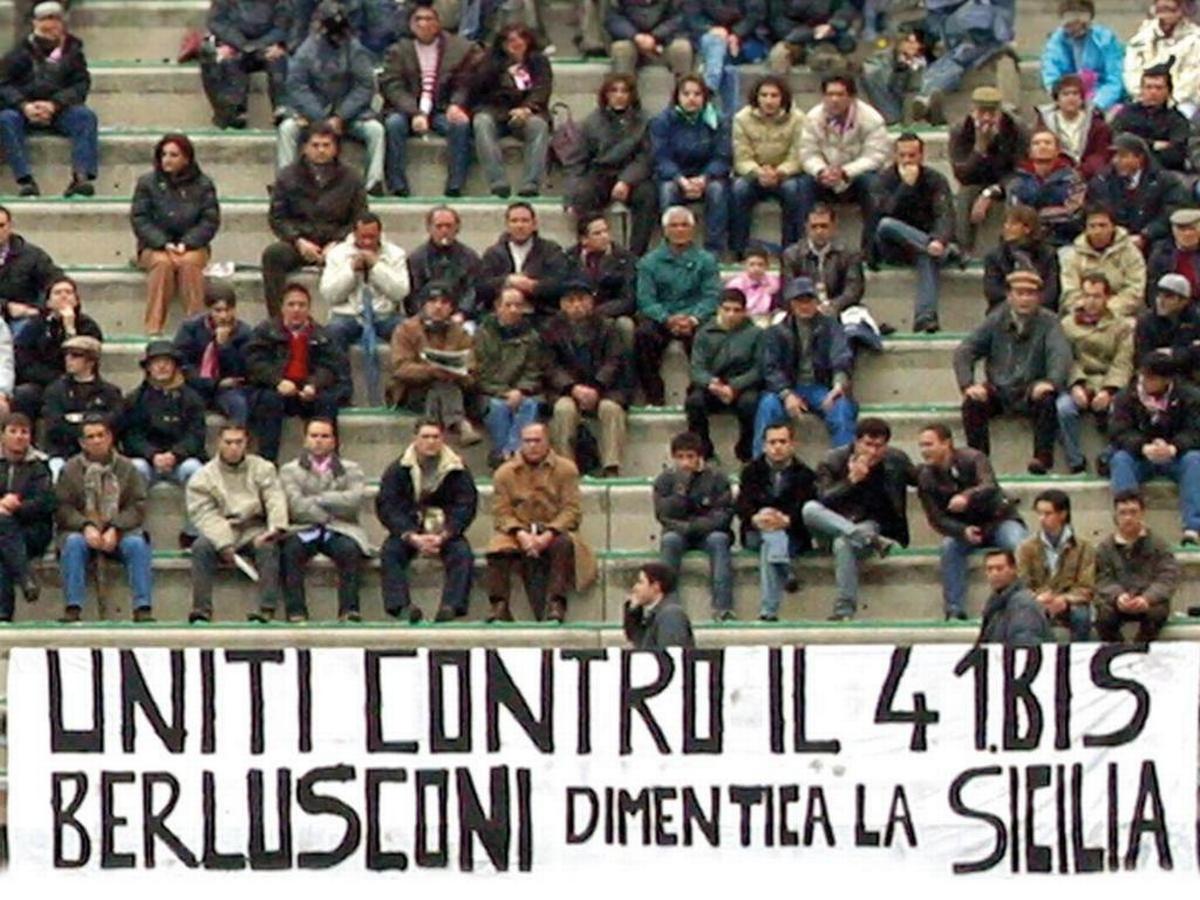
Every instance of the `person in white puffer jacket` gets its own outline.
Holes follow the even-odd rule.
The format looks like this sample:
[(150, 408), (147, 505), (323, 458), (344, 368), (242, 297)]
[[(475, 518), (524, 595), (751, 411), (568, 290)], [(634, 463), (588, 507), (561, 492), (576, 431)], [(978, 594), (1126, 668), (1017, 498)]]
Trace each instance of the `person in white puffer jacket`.
[(327, 253), (318, 291), (329, 306), (328, 333), (346, 350), (362, 336), (364, 304), (369, 295), (372, 304), (376, 334), (381, 341), (389, 342), (393, 330), (404, 318), (404, 301), (411, 289), (405, 250), (383, 239), (382, 222), (376, 214), (367, 212), (357, 218), (352, 232)]

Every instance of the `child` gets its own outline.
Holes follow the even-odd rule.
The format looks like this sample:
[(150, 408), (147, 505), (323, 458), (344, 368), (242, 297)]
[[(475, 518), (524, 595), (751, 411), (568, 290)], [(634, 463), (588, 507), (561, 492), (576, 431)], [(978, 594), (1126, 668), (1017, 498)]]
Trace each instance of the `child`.
[(780, 278), (778, 274), (769, 271), (769, 256), (766, 250), (759, 247), (752, 247), (746, 254), (744, 271), (731, 277), (726, 284), (726, 288), (734, 288), (742, 291), (746, 298), (746, 308), (755, 323), (761, 327), (770, 326), (776, 298), (780, 290)]

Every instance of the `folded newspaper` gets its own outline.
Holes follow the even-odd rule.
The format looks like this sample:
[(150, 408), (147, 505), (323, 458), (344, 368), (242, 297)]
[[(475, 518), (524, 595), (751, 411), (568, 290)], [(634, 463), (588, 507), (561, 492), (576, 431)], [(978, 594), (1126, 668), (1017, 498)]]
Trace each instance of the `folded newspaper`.
[(455, 374), (464, 375), (469, 373), (471, 354), (470, 350), (453, 351), (424, 348), (421, 353), (422, 359), (428, 363)]
[(240, 554), (235, 553), (233, 559), (235, 566), (247, 576), (252, 581), (257, 583), (260, 579), (259, 573), (253, 564)]

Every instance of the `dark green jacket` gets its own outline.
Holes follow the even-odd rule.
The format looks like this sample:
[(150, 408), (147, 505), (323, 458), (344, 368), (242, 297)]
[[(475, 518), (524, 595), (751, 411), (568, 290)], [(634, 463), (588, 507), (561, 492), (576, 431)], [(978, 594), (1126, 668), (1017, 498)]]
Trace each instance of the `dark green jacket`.
[(759, 363), (759, 352), (763, 331), (747, 318), (735, 332), (727, 331), (715, 318), (703, 326), (696, 335), (691, 356), (691, 383), (693, 387), (706, 388), (714, 378), (720, 379), (740, 394), (761, 384), (762, 379)]
[(485, 318), (474, 336), (474, 351), (479, 381), (479, 389), (484, 395), (497, 396), (515, 388), (528, 395), (536, 393), (540, 387), (543, 367), (543, 345), (537, 333), (526, 321), (520, 332), (506, 339), (501, 335), (499, 323), (493, 314)]
[(637, 293), (637, 308), (640, 315), (661, 323), (673, 315), (691, 316), (703, 322), (716, 313), (721, 285), (716, 257), (694, 243), (681, 253), (674, 253), (665, 241), (638, 262)]

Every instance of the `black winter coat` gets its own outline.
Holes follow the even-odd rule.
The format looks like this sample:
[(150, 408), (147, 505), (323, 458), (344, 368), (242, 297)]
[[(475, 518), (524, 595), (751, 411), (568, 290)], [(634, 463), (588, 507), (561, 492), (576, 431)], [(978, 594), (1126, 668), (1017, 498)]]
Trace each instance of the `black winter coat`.
[(1136, 381), (1116, 396), (1109, 419), (1108, 432), (1113, 449), (1126, 450), (1136, 459), (1142, 458), (1142, 446), (1158, 437), (1175, 446), (1180, 456), (1187, 451), (1200, 449), (1200, 392), (1180, 380), (1175, 380), (1166, 410), (1160, 415), (1153, 415), (1139, 400)]
[[(1144, 140), (1161, 167), (1172, 171), (1181, 172), (1186, 171), (1188, 141), (1190, 133), (1190, 122), (1177, 108), (1170, 106), (1149, 107), (1135, 101), (1123, 105), (1118, 115), (1112, 120), (1111, 130), (1114, 137), (1124, 133), (1133, 133)], [(1153, 144), (1158, 141), (1167, 141), (1168, 147), (1154, 151)]]
[[(560, 244), (535, 234), (531, 239), (533, 244), (521, 272), (539, 282), (529, 299), (534, 308), (534, 317), (544, 319), (556, 313), (563, 280), (569, 268)], [(492, 308), (507, 276), (515, 273), (515, 265), (509, 249), (507, 234), (501, 234), (496, 243), (487, 249), (483, 255), (479, 282), (476, 289), (475, 308), (483, 310)]]
[(577, 244), (566, 252), (568, 281), (582, 280), (588, 283), (595, 292), (597, 314), (605, 318), (616, 318), (620, 316), (633, 316), (636, 311), (637, 256), (616, 244), (601, 259), (595, 272), (584, 265), (581, 247)]
[(730, 533), (734, 511), (732, 491), (728, 478), (718, 470), (705, 468), (698, 472), (684, 472), (671, 468), (659, 474), (653, 483), (653, 493), (655, 516), (665, 532), (674, 532), (689, 538), (705, 536), (713, 532)]
[(683, 4), (677, 0), (611, 0), (605, 22), (605, 28), (613, 40), (631, 40), (639, 33), (651, 34), (661, 45), (666, 46), (676, 37), (686, 37), (687, 24)]
[[(931, 238), (948, 245), (954, 238), (955, 217), (951, 189), (948, 181), (942, 174), (926, 166), (921, 166), (915, 184), (910, 186), (903, 181), (896, 165), (885, 167), (880, 173), (872, 192), (876, 205), (876, 223), (884, 216), (892, 217), (929, 233)], [(882, 246), (885, 257), (905, 261), (915, 260), (915, 254), (885, 242)]]
[(280, 171), (271, 192), (269, 223), (272, 231), (279, 239), (290, 243), (300, 238), (306, 238), (322, 245), (341, 240), (352, 230), (354, 220), (367, 209), (366, 194), (361, 180), (357, 174), (341, 163), (334, 163), (334, 176), (322, 187), (318, 185), (311, 166), (303, 159)]
[(64, 375), (49, 385), (44, 393), (42, 414), (45, 424), (45, 450), (50, 456), (68, 458), (80, 452), (79, 441), (84, 415), (91, 413), (99, 413), (110, 417), (119, 415), (122, 409), (122, 393), (116, 385), (102, 380), (99, 376), (89, 382), (79, 382), (69, 375)]
[[(212, 379), (202, 378), (199, 374), (205, 351), (213, 339), (213, 331), (208, 314), (202, 313), (187, 319), (181, 324), (174, 338), (174, 346), (183, 358), (182, 369), (190, 387), (198, 393), (207, 402), (211, 402), (217, 392), (217, 385)], [(247, 378), (245, 350), (252, 333), (250, 325), (238, 319), (229, 342), (218, 349), (218, 368), (220, 378)]]
[(438, 247), (427, 241), (419, 246), (408, 258), (411, 291), (406, 299), (406, 311), (409, 316), (418, 315), (423, 299), (423, 290), (429, 283), (436, 282), (448, 285), (458, 300), (458, 310), (468, 318), (481, 319), (489, 310), (476, 296), (482, 267), (481, 257), (474, 249), (457, 241), (446, 248)]
[(447, 473), (436, 490), (427, 496), (424, 503), (419, 503), (414, 494), (410, 468), (397, 459), (390, 464), (383, 474), (376, 500), (376, 514), (390, 535), (399, 536), (408, 532), (421, 532), (422, 512), (424, 508), (435, 507), (441, 509), (445, 516), (445, 530), (451, 537), (464, 536), (476, 516), (478, 500), (477, 490), (470, 471), (464, 468)]
[[(917, 485), (917, 471), (910, 458), (901, 450), (889, 446), (882, 461), (884, 482), (884, 504), (887, 508), (887, 515), (878, 523), (882, 534), (907, 547), (910, 539), (907, 517), (907, 487)], [(824, 505), (839, 512), (862, 501), (861, 493), (870, 490), (870, 479), (853, 485), (848, 479), (849, 461), (853, 453), (853, 445), (830, 451), (817, 467), (818, 500)]]
[(277, 44), (286, 45), (292, 30), (292, 4), (287, 0), (214, 0), (208, 12), (207, 26), (210, 33), (221, 43), (227, 44), (243, 52), (257, 52)]
[(1007, 299), (1007, 276), (1016, 270), (1035, 270), (1043, 279), (1042, 307), (1054, 311), (1058, 311), (1060, 296), (1060, 271), (1058, 255), (1054, 247), (1044, 241), (1033, 245), (1021, 245), (1002, 241), (996, 248), (987, 253), (984, 260), (984, 277), (983, 286), (988, 312)]
[[(1149, 258), (1147, 265), (1147, 278), (1145, 295), (1148, 300), (1148, 305), (1152, 305), (1159, 279), (1166, 274), (1176, 272), (1182, 274), (1181, 264), (1189, 252), (1178, 248), (1173, 239), (1160, 242), (1154, 249)], [(1200, 250), (1190, 251), (1195, 280), (1190, 281), (1193, 297), (1200, 297)]]
[(1003, 591), (991, 594), (985, 604), (978, 643), (1020, 647), (1031, 646), (1052, 641), (1052, 636), (1049, 623), (1040, 605), (1029, 591), (1020, 581), (1016, 581)]
[(949, 151), (954, 176), (960, 184), (986, 187), (1002, 183), (1016, 171), (1018, 163), (1026, 154), (1027, 136), (1022, 128), (1010, 114), (1005, 113), (1001, 116), (999, 128), (982, 155), (975, 150), (975, 120), (969, 115), (958, 125), (951, 130)]
[(0, 267), (0, 300), (44, 307), (46, 294), (52, 282), (64, 274), (43, 249), (14, 234), (10, 239), (8, 256)]
[(561, 312), (549, 320), (542, 332), (546, 363), (544, 372), (547, 394), (551, 400), (568, 393), (574, 385), (581, 384), (599, 389), (603, 398), (610, 399), (624, 407), (629, 406), (632, 396), (631, 370), (623, 339), (614, 322), (593, 316), (592, 324), (584, 327), (580, 333), (582, 340), (576, 343), (574, 328)]
[(144, 249), (161, 250), (168, 244), (181, 243), (189, 250), (207, 248), (212, 242), (220, 225), (220, 211), (215, 184), (193, 164), (173, 178), (160, 170), (141, 176), (136, 185), (132, 203), (131, 217), (139, 254)]
[[(17, 384), (35, 384), (44, 387), (65, 374), (65, 363), (61, 345), (68, 338), (61, 319), (57, 314), (45, 313), (29, 323), (20, 340), (14, 343)], [(91, 336), (103, 342), (102, 330), (92, 318), (77, 311), (75, 323), (75, 336)]]
[[(1009, 519), (1021, 520), (1014, 505), (999, 486), (989, 459), (985, 454), (972, 448), (961, 447), (955, 449), (949, 470), (925, 464), (918, 468), (918, 496), (930, 524), (939, 534), (961, 538), (969, 525), (987, 529)], [(968, 495), (968, 508), (960, 513), (952, 513), (948, 507), (949, 501), (960, 492)]]
[(784, 41), (791, 44), (807, 45), (814, 42), (813, 32), (818, 25), (831, 24), (837, 32), (847, 31), (852, 26), (855, 14), (853, 4), (844, 0), (768, 0), (768, 26), (772, 41)]
[(150, 461), (156, 453), (172, 452), (180, 462), (187, 458), (206, 459), (206, 437), (205, 404), (200, 395), (185, 384), (175, 389), (166, 390), (144, 382), (126, 399), (121, 419), (122, 452), (131, 459), (143, 459)]
[(42, 556), (52, 540), (57, 500), (48, 466), (42, 455), (31, 449), (22, 460), (13, 463), (0, 454), (0, 495), (14, 493), (21, 498), (22, 504), (14, 515), (24, 537), (27, 550), (31, 557)]
[(517, 87), (509, 68), (513, 63), (502, 50), (494, 50), (477, 70), (472, 84), (471, 103), (474, 112), (486, 112), (492, 114), (498, 122), (506, 121), (508, 112), (522, 106), (529, 108), (534, 114), (548, 119), (553, 80), (553, 73), (548, 58), (540, 52), (529, 53), (524, 61), (532, 83), (527, 90)]
[(1145, 311), (1137, 318), (1134, 338), (1135, 364), (1139, 364), (1150, 354), (1156, 351), (1168, 351), (1174, 360), (1181, 374), (1190, 375), (1200, 362), (1200, 314), (1192, 304), (1175, 317), (1165, 317), (1152, 310)]
[(634, 187), (649, 178), (652, 173), (648, 125), (649, 121), (639, 105), (619, 113), (607, 108), (599, 108), (590, 113), (582, 123), (581, 128), (585, 152), (580, 167), (588, 175), (609, 175)]
[(1094, 177), (1088, 184), (1087, 201), (1104, 205), (1115, 212), (1116, 224), (1124, 226), (1131, 234), (1142, 234), (1148, 242), (1153, 243), (1170, 237), (1169, 215), (1180, 207), (1190, 205), (1191, 200), (1184, 186), (1174, 174), (1163, 169), (1151, 159), (1143, 171), (1137, 187), (1129, 191), (1124, 179), (1110, 166)]
[(49, 61), (50, 52), (42, 48), (31, 35), (8, 52), (0, 62), (0, 105), (11, 110), (31, 101), (52, 101), (62, 108), (83, 104), (86, 100), (90, 89), (90, 77), (82, 41), (73, 35), (67, 34), (58, 63)]
[(817, 498), (816, 473), (799, 458), (794, 458), (783, 472), (778, 493), (772, 490), (771, 465), (764, 455), (742, 467), (736, 510), (740, 523), (740, 540), (745, 546), (748, 534), (758, 531), (750, 520), (763, 508), (774, 507), (790, 517), (788, 532), (791, 544), (801, 552), (809, 550), (812, 544), (811, 536), (804, 524), (801, 513), (804, 503)]
[[(864, 291), (864, 275), (862, 257), (857, 251), (849, 250), (837, 242), (833, 242), (826, 252), (823, 266), (816, 253), (810, 251), (807, 240), (803, 239), (783, 251), (781, 262), (781, 285), (797, 277), (809, 277), (816, 285), (824, 281), (827, 298), (837, 313), (862, 302)], [(782, 305), (782, 300), (778, 299), (776, 305)]]
[[(762, 342), (762, 370), (765, 389), (776, 394), (793, 389), (797, 382), (796, 369), (797, 337), (793, 318), (790, 314), (780, 322), (767, 329)], [(853, 356), (840, 322), (832, 316), (819, 315), (813, 318), (816, 323), (811, 345), (815, 383), (830, 387), (836, 373), (850, 374), (853, 364)]]
[[(274, 389), (282, 379), (289, 357), (289, 337), (279, 320), (270, 319), (262, 322), (254, 328), (244, 350), (247, 377), (250, 384), (257, 387)], [(314, 323), (309, 345), (309, 377), (307, 382), (321, 392), (331, 392), (340, 405), (348, 404), (352, 396), (351, 371), (349, 361), (338, 343), (330, 337), (323, 327)]]

